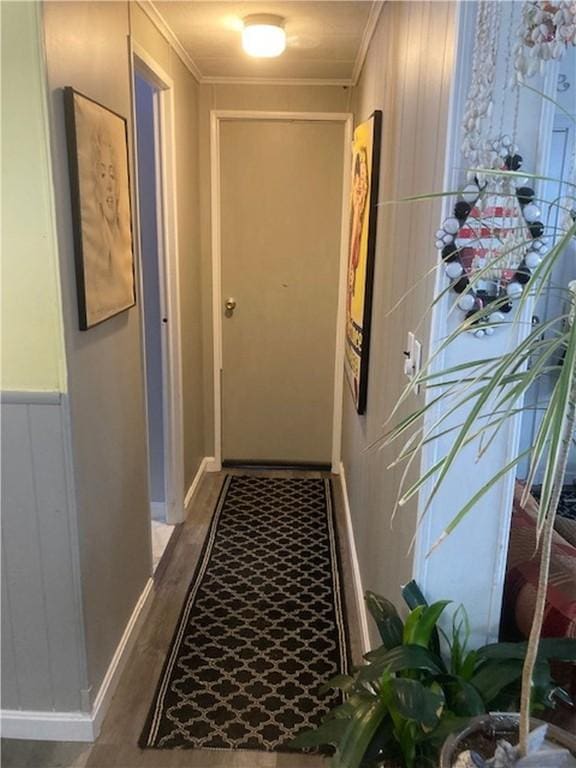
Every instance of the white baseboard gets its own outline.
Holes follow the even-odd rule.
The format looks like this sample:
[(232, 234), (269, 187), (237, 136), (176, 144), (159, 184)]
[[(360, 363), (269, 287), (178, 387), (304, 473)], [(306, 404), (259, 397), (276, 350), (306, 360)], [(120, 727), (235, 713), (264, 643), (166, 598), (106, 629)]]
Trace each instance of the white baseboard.
[(348, 543), (348, 549), (350, 554), (357, 608), (360, 624), (360, 630), (363, 653), (367, 653), (371, 648), (368, 620), (365, 604), (363, 587), (353, 529), (344, 464), (340, 462), (339, 469), (339, 473), (344, 503), (346, 522), (346, 532)]
[(26, 710), (2, 710), (0, 714), (1, 722), (1, 737), (8, 739), (19, 739), (55, 741), (86, 742), (92, 742), (95, 738), (92, 716), (88, 713), (72, 712), (38, 712)]
[(139, 630), (145, 618), (154, 594), (153, 587), (155, 582), (150, 578), (140, 596), (127, 624), (96, 697), (91, 713), (75, 712), (39, 712), (24, 710), (0, 710), (0, 717), (2, 737), (35, 740), (57, 741), (92, 742), (98, 737), (102, 723), (123, 670), (137, 638)]
[(136, 641), (141, 626), (150, 607), (154, 593), (154, 584), (153, 579), (149, 578), (144, 589), (141, 594), (127, 624), (94, 702), (92, 717), (94, 733), (94, 739), (98, 736), (103, 720), (131, 651)]
[(214, 457), (206, 457), (206, 472), (217, 472), (221, 471), (222, 467), (220, 462)]
[(209, 462), (214, 460), (209, 457), (204, 457), (201, 461), (195, 476), (185, 495), (184, 504), (185, 513), (188, 514), (190, 505), (193, 497), (205, 472), (209, 471), (208, 466)]

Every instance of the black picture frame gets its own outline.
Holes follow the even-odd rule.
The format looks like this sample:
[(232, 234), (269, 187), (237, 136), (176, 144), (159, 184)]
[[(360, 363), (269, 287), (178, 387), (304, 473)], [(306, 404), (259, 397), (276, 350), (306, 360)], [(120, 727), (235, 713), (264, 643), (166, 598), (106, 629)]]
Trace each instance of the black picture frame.
[[(348, 266), (345, 369), (357, 412), (360, 416), (365, 413), (367, 404), (371, 328), (377, 225), (382, 126), (383, 116), (381, 110), (375, 110), (367, 120), (355, 128), (352, 153), (351, 215)], [(365, 216), (359, 233), (355, 216), (355, 207), (357, 200), (356, 182), (358, 177), (357, 156), (364, 150), (368, 158), (368, 199), (365, 206)], [(359, 264), (363, 266), (364, 279), (359, 292), (356, 288), (356, 271)], [(359, 303), (357, 292), (361, 297), (360, 317), (354, 318), (354, 305)]]
[(71, 196), (72, 220), (79, 329), (85, 331), (135, 306), (136, 300), (130, 183), (128, 127), (125, 117), (67, 85), (63, 90), (64, 110)]

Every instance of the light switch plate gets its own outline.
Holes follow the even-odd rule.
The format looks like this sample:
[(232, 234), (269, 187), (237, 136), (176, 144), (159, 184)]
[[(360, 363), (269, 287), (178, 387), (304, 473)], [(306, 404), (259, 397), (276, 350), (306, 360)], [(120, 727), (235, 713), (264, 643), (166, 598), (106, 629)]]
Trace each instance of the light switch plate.
[(407, 347), (405, 354), (404, 367), (404, 373), (411, 381), (420, 372), (421, 364), (421, 343), (417, 340), (412, 332), (408, 332)]

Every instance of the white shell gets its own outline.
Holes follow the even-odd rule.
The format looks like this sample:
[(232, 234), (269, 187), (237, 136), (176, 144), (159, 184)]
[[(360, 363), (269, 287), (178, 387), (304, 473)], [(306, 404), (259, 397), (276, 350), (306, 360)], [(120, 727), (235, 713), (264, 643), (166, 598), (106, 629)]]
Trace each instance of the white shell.
[(463, 273), (463, 268), (460, 262), (455, 261), (447, 264), (445, 268), (446, 275), (451, 279), (456, 279), (460, 277)]
[(460, 227), (459, 221), (455, 217), (450, 217), (445, 220), (442, 225), (445, 232), (451, 234), (456, 234)]
[(462, 311), (467, 312), (471, 310), (475, 307), (476, 302), (475, 297), (470, 293), (462, 295), (458, 302), (458, 306)]
[(545, 244), (542, 244), (538, 252), (541, 257), (545, 256), (549, 251), (549, 247)]
[(506, 289), (507, 295), (512, 299), (517, 299), (522, 295), (523, 291), (523, 286), (519, 283), (514, 281), (509, 283)]
[(477, 199), (479, 195), (479, 188), (474, 184), (468, 184), (462, 192), (462, 197), (464, 201), (470, 204), (474, 203)]
[(445, 234), (442, 238), (443, 244), (448, 245), (454, 241), (454, 235), (452, 234)]
[(441, 240), (436, 240), (435, 245), (436, 249), (440, 250), (443, 249), (444, 245), (445, 245), (443, 241)]
[(485, 333), (485, 330), (483, 329), (479, 329), (475, 331), (474, 332), (474, 336), (478, 338), (480, 338), (484, 337)]
[(538, 266), (541, 260), (539, 252), (533, 251), (529, 251), (526, 255), (524, 260), (527, 266), (531, 269), (533, 269)]
[(505, 147), (509, 147), (512, 143), (512, 139), (508, 135), (504, 135), (501, 140), (502, 145)]
[(494, 334), (495, 330), (495, 328), (491, 326), (489, 326), (484, 329), (485, 335), (490, 336), (491, 336)]
[(522, 208), (522, 213), (526, 221), (530, 223), (540, 220), (541, 212), (537, 205), (530, 203)]
[(435, 234), (435, 237), (438, 239), (443, 239), (441, 238), (445, 235), (445, 231), (442, 229), (438, 229)]

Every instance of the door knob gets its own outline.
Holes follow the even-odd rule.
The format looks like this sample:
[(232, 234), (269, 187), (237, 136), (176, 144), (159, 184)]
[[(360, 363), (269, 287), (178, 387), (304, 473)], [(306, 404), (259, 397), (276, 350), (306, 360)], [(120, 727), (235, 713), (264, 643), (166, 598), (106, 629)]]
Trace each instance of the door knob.
[(225, 302), (225, 308), (228, 312), (232, 312), (236, 307), (236, 301), (233, 297), (229, 297)]

